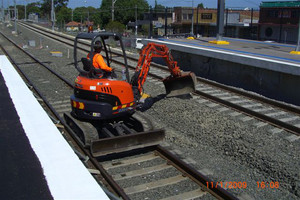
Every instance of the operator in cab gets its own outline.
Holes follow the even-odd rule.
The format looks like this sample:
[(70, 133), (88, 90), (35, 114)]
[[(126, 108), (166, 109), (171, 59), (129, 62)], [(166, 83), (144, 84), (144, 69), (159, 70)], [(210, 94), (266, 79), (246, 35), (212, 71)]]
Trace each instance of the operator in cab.
[[(102, 70), (104, 74), (102, 75), (105, 77), (111, 77), (114, 70), (114, 68), (109, 67), (105, 62), (103, 57), (100, 53), (102, 49), (102, 45), (101, 41), (96, 41), (94, 46), (94, 50), (93, 55), (94, 53), (93, 61), (93, 65), (96, 69), (100, 69)], [(87, 56), (87, 59), (90, 59), (90, 52)]]

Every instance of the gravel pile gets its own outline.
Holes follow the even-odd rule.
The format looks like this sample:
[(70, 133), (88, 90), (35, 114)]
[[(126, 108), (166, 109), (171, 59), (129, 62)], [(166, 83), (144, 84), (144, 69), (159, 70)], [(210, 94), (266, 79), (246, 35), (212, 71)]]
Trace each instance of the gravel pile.
[[(169, 145), (169, 150), (176, 150), (176, 153), (183, 158), (188, 160), (195, 168), (204, 173), (216, 182), (247, 182), (247, 188), (235, 189), (227, 189), (242, 199), (300, 199), (300, 158), (299, 154), (300, 150), (300, 139), (291, 142), (285, 139), (290, 133), (283, 131), (276, 134), (269, 131), (275, 128), (269, 125), (258, 127), (253, 124), (260, 122), (254, 119), (244, 122), (239, 119), (246, 116), (241, 115), (231, 117), (232, 110), (222, 112), (218, 110), (221, 106), (212, 108), (207, 105), (210, 103), (198, 103), (197, 97), (183, 99), (177, 98), (165, 98), (164, 93), (164, 88), (147, 80), (145, 86), (145, 92), (151, 95), (153, 104), (150, 108), (143, 110), (143, 113), (149, 117), (158, 128), (165, 128), (167, 134), (163, 145)], [(70, 48), (42, 38), (43, 44), (43, 49), (32, 48), (28, 48), (29, 52), (46, 62), (52, 62), (48, 64), (54, 69), (60, 71), (68, 80), (73, 81), (78, 74), (72, 65), (66, 65), (72, 62), (72, 51)], [(11, 35), (11, 30), (2, 27), (1, 31), (6, 33), (19, 44), (26, 43), (27, 40), (34, 39), (38, 42), (41, 36), (34, 35), (30, 32), (19, 28), (22, 33), (17, 37)], [(257, 188), (257, 182), (279, 182), (279, 188)], [(63, 58), (49, 57), (49, 51), (63, 51)], [(67, 58), (69, 48), (70, 58)]]

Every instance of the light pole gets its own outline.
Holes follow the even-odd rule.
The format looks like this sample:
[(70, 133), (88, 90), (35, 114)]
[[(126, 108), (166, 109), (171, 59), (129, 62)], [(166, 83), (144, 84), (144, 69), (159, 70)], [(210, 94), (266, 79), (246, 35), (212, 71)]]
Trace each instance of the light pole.
[(192, 17), (191, 30), (191, 34), (193, 37), (194, 33), (194, 11), (193, 4), (194, 0), (192, 0)]
[(117, 0), (112, 0), (112, 21), (114, 21), (114, 4), (115, 4)]
[(51, 2), (51, 15), (52, 27), (52, 31), (54, 31), (55, 18), (54, 5), (53, 0)]
[(1, 15), (2, 19), (1, 19), (3, 23), (4, 21), (4, 5), (3, 1), (5, 0), (2, 0), (2, 4)]
[(24, 21), (27, 21), (27, 7), (28, 1), (26, 0), (25, 3), (25, 8)]
[(220, 45), (226, 45), (230, 43), (226, 41), (223, 41), (224, 27), (224, 16), (225, 4), (225, 0), (218, 0), (218, 4), (217, 19), (217, 33), (216, 40), (212, 41), (209, 41), (209, 43), (212, 43)]
[(300, 52), (300, 16), (299, 14), (298, 28), (298, 40), (296, 50), (298, 52)]
[(295, 50), (290, 52), (291, 54), (295, 54), (300, 55), (300, 16), (299, 14), (298, 28), (298, 38), (297, 45), (295, 49)]
[(225, 4), (225, 0), (218, 0), (218, 10), (217, 27), (217, 41), (222, 41), (222, 38), (224, 30), (224, 14)]
[(17, 13), (16, 4), (16, 0), (14, 0), (14, 21), (15, 19), (14, 24), (14, 30), (16, 34), (17, 32), (17, 18), (16, 11)]
[(137, 22), (137, 5), (135, 5), (135, 36), (137, 36), (137, 27), (138, 29)]

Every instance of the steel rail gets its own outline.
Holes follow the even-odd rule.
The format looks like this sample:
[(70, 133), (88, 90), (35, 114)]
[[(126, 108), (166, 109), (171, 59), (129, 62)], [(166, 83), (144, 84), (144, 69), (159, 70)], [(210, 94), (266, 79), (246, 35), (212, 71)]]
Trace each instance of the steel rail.
[(269, 123), (277, 127), (285, 129), (287, 131), (292, 133), (296, 135), (300, 135), (300, 128), (297, 127), (279, 120), (275, 118), (273, 118), (255, 111), (245, 108), (241, 106), (222, 99), (198, 90), (194, 92), (196, 93), (195, 94), (202, 96), (217, 103), (224, 105), (224, 106), (232, 108), (247, 115), (254, 117), (258, 119)]
[(208, 182), (212, 182), (209, 178), (202, 174), (186, 163), (176, 157), (175, 155), (168, 151), (163, 147), (159, 145), (158, 144), (156, 151), (158, 151), (160, 155), (170, 161), (177, 169), (181, 171), (190, 178), (198, 183), (199, 186), (200, 184), (204, 190), (204, 188), (209, 191), (208, 192), (214, 196), (219, 199), (230, 200), (235, 200), (239, 199), (237, 198), (219, 186), (220, 185), (215, 184), (213, 185), (217, 185), (215, 187), (211, 187), (211, 185), (208, 185), (208, 188), (206, 183)]

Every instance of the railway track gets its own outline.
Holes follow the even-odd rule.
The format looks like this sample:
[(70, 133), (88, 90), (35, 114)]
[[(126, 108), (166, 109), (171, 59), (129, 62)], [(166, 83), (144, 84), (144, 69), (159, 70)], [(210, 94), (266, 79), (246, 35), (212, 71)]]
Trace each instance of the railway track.
[[(202, 98), (197, 100), (198, 103), (206, 103), (209, 107), (217, 109), (222, 112), (226, 112), (229, 110), (234, 110), (230, 113), (234, 118), (243, 114), (247, 116), (240, 119), (244, 122), (248, 122), (253, 119), (257, 119), (261, 122), (253, 124), (257, 128), (263, 127), (269, 124), (275, 128), (270, 129), (270, 132), (275, 134), (285, 130), (295, 135), (287, 136), (288, 141), (293, 141), (299, 139), (300, 133), (300, 107), (292, 105), (266, 98), (256, 94), (239, 89), (217, 83), (203, 78), (197, 77), (198, 84), (196, 86), (196, 92), (192, 95)], [(167, 67), (155, 64), (151, 64), (150, 73), (151, 76), (158, 79), (162, 79), (169, 75)], [(138, 57), (128, 55), (128, 64), (131, 69), (135, 69)], [(122, 64), (121, 54), (117, 52), (111, 52), (116, 55), (112, 60), (118, 64)], [(73, 37), (63, 35), (64, 39), (60, 39), (60, 41), (69, 40)], [(85, 46), (87, 44), (81, 44), (85, 47), (82, 49), (88, 49), (88, 46)], [(62, 34), (59, 34), (55, 37), (62, 36)], [(71, 42), (64, 42), (67, 44), (71, 44)], [(42, 30), (46, 32), (46, 29)]]
[[(116, 154), (112, 157), (108, 156), (102, 156), (97, 158), (93, 158), (88, 150), (84, 149), (79, 139), (62, 118), (64, 114), (70, 112), (69, 96), (73, 93), (73, 88), (71, 83), (52, 69), (36, 58), (26, 52), (6, 36), (7, 41), (3, 42), (2, 50), (4, 51), (22, 75), (26, 79), (29, 86), (33, 88), (39, 101), (43, 104), (45, 109), (49, 111), (49, 115), (61, 130), (64, 135), (76, 153), (83, 161), (92, 174), (94, 174), (100, 185), (104, 186), (117, 195), (115, 196), (107, 190), (105, 191), (113, 198), (119, 196), (125, 199), (139, 199), (143, 198), (166, 199), (196, 199), (204, 197), (212, 196), (219, 199), (235, 199), (235, 197), (218, 186), (214, 188), (206, 184), (212, 181), (191, 167), (166, 149), (159, 145), (155, 145), (150, 147), (137, 149), (129, 152), (124, 152)], [(127, 170), (119, 173), (115, 171), (121, 170)], [(125, 183), (132, 183), (132, 185), (126, 185)], [(148, 179), (144, 177), (153, 177)]]

